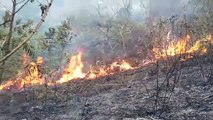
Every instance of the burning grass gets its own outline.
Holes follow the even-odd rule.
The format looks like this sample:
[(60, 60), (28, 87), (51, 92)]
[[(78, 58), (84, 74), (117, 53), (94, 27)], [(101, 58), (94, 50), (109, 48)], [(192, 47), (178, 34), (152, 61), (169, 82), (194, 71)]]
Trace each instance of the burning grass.
[(213, 44), (213, 40), (210, 34), (203, 40), (198, 40), (193, 43), (191, 42), (191, 37), (188, 35), (178, 40), (167, 40), (165, 44), (163, 46), (159, 46), (159, 45), (153, 48), (152, 51), (153, 57), (149, 60), (140, 60), (143, 61), (147, 61), (142, 64), (137, 66), (130, 65), (132, 64), (124, 59), (121, 59), (117, 61), (115, 61), (111, 64), (107, 65), (95, 66), (91, 66), (89, 70), (85, 72), (84, 71), (84, 67), (85, 67), (84, 63), (82, 59), (83, 55), (83, 51), (79, 51), (78, 54), (71, 57), (69, 62), (67, 66), (64, 70), (59, 80), (53, 82), (51, 81), (47, 81), (42, 74), (42, 72), (39, 67), (41, 67), (43, 62), (43, 58), (42, 57), (38, 57), (36, 61), (32, 61), (25, 55), (21, 58), (23, 58), (23, 64), (28, 67), (23, 69), (27, 69), (27, 71), (25, 70), (22, 75), (18, 75), (14, 78), (16, 79), (11, 79), (1, 85), (0, 86), (0, 90), (8, 90), (15, 89), (22, 90), (26, 87), (37, 86), (41, 85), (46, 84), (50, 86), (54, 85), (61, 84), (71, 81), (75, 79), (82, 79), (91, 80), (106, 76), (115, 74), (123, 71), (132, 70), (146, 65), (152, 63), (154, 63), (161, 59), (165, 59), (169, 57), (184, 56), (184, 57), (180, 59), (184, 61), (191, 58), (193, 58), (193, 54), (197, 54), (202, 55), (207, 53), (209, 48), (205, 45), (208, 44)]

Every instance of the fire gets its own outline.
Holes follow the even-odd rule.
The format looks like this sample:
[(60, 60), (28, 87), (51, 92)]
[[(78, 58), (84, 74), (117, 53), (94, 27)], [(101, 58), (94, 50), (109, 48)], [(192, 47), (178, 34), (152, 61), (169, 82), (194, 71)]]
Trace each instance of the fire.
[(95, 78), (106, 76), (108, 74), (106, 68), (106, 66), (101, 66), (97, 67), (93, 66), (95, 67), (91, 67), (90, 70), (87, 75), (88, 77), (88, 79), (97, 79)]
[(130, 63), (129, 63), (124, 60), (120, 61), (118, 61), (111, 63), (113, 64), (101, 66), (91, 67), (90, 71), (88, 72), (87, 76), (89, 76), (88, 79), (94, 79), (100, 77), (102, 77), (107, 75), (116, 74), (114, 73), (130, 70), (135, 68), (131, 66)]
[(15, 81), (10, 80), (5, 83), (1, 85), (0, 86), (0, 90), (7, 89), (11, 86), (13, 86), (15, 83)]
[(169, 45), (167, 45), (163, 48), (154, 48), (153, 51), (155, 58), (159, 59), (160, 58), (165, 58), (169, 56), (174, 56), (180, 54), (182, 54), (186, 52), (187, 43), (189, 42), (190, 36), (187, 35), (187, 36), (177, 41), (172, 41), (167, 44)]
[(65, 68), (64, 72), (61, 79), (58, 81), (56, 82), (58, 83), (62, 83), (67, 82), (74, 79), (83, 78), (85, 77), (85, 73), (83, 73), (83, 68), (84, 66), (82, 60), (82, 52), (79, 52), (79, 54), (72, 57), (71, 57), (68, 65), (67, 68)]
[(116, 72), (129, 70), (134, 68), (129, 64), (129, 63), (123, 60), (120, 62), (115, 62), (110, 65), (96, 66), (91, 66), (88, 72), (83, 72), (84, 66), (82, 59), (82, 52), (80, 52), (76, 55), (71, 57), (68, 65), (65, 69), (61, 78), (61, 79), (56, 82), (59, 84), (64, 83), (70, 81), (74, 79), (94, 79), (96, 78), (105, 76), (116, 73)]
[(207, 53), (207, 48), (203, 46), (205, 45), (202, 43), (204, 41), (196, 41), (194, 45), (186, 52), (189, 53), (194, 53), (200, 51), (200, 55), (201, 54)]
[[(71, 57), (68, 65), (65, 69), (63, 73), (61, 78), (57, 81), (56, 80), (56, 84), (61, 84), (70, 81), (74, 79), (93, 79), (116, 73), (122, 71), (131, 70), (129, 69), (134, 69), (129, 63), (123, 60), (118, 62), (115, 62), (110, 65), (98, 66), (94, 66), (89, 69), (88, 72), (83, 72), (84, 66), (82, 59), (82, 52), (79, 52), (78, 54)], [(0, 90), (5, 90), (13, 88), (16, 88), (20, 90), (23, 90), (23, 88), (32, 86), (41, 85), (45, 84), (44, 78), (42, 76), (42, 72), (41, 74), (40, 68), (43, 62), (43, 58), (39, 56), (35, 62), (30, 62), (29, 56), (25, 55), (23, 55), (22, 58), (22, 64), (25, 65), (25, 72), (24, 72), (20, 75), (18, 75), (14, 78), (16, 79), (12, 79), (1, 85), (0, 86)], [(47, 82), (46, 84), (52, 86), (54, 84), (50, 82), (49, 82), (46, 81)]]
[(124, 60), (123, 60), (119, 63), (120, 62), (115, 62), (111, 65), (111, 69), (116, 69), (116, 68), (120, 69), (120, 71), (133, 69), (133, 68), (129, 63)]
[[(102, 77), (109, 75), (112, 75), (116, 73), (134, 69), (153, 63), (154, 63), (160, 59), (164, 59), (168, 57), (173, 57), (179, 55), (184, 55), (184, 58), (181, 58), (181, 60), (186, 60), (193, 57), (193, 54), (197, 54), (201, 55), (207, 53), (208, 50), (206, 46), (206, 43), (211, 44), (213, 44), (213, 40), (211, 35), (209, 35), (204, 39), (198, 40), (193, 43), (190, 36), (188, 35), (178, 40), (171, 40), (170, 37), (171, 32), (169, 32), (166, 38), (165, 42), (162, 47), (156, 47), (152, 49), (153, 55), (152, 59), (148, 59), (142, 60), (142, 63), (135, 67), (133, 67), (129, 62), (120, 59), (116, 61), (111, 64), (106, 65), (102, 65), (90, 66), (89, 70), (85, 72), (84, 63), (82, 59), (84, 54), (80, 51), (78, 54), (71, 57), (67, 66), (64, 70), (62, 74), (60, 79), (55, 82), (57, 84), (62, 84), (70, 81), (76, 79), (81, 79), (90, 80)], [(43, 59), (42, 57), (38, 57), (36, 61), (32, 61), (28, 55), (24, 54), (22, 56), (22, 63), (24, 67), (23, 68), (22, 73), (18, 75), (13, 79), (11, 79), (1, 85), (0, 86), (0, 91), (2, 90), (6, 90), (14, 88), (21, 90), (22, 90), (26, 87), (28, 87), (46, 84), (50, 86), (54, 84), (51, 82), (45, 81), (41, 71), (41, 67), (43, 63)]]
[[(190, 37), (189, 35), (185, 35), (187, 36), (177, 41), (174, 40), (169, 42), (168, 45), (167, 45), (163, 48), (157, 48), (157, 47), (153, 49), (154, 57), (155, 59), (166, 58), (169, 56), (173, 56), (185, 54), (190, 54), (197, 53), (203, 54), (207, 53), (207, 49), (204, 45), (205, 40), (199, 40), (194, 43), (195, 44), (190, 45)], [(192, 58), (190, 57), (192, 56), (188, 55), (187, 58)], [(209, 39), (211, 39), (210, 36)]]
[(0, 90), (3, 90), (15, 88), (21, 90), (25, 88), (26, 87), (34, 86), (37, 85), (41, 85), (45, 83), (42, 77), (42, 75), (39, 69), (39, 66), (43, 63), (43, 59), (42, 57), (38, 57), (36, 62), (31, 62), (28, 64), (29, 60), (30, 62), (29, 56), (28, 56), (25, 54), (23, 54), (22, 57), (22, 64), (25, 65), (25, 70), (23, 70), (22, 74), (18, 75), (13, 79), (10, 80), (5, 83), (4, 82), (1, 86), (0, 84)]
[(213, 43), (213, 39), (211, 34), (207, 35), (207, 39), (206, 37), (207, 41), (209, 41), (212, 45)]

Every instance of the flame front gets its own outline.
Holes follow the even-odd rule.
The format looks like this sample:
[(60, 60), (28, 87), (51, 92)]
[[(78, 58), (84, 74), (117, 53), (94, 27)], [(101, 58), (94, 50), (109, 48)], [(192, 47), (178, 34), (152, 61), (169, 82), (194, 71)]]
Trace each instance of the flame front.
[(135, 68), (133, 67), (132, 67), (130, 63), (129, 63), (124, 60), (120, 61), (118, 61), (117, 63), (117, 61), (109, 65), (98, 66), (92, 67), (91, 68), (87, 75), (88, 77), (88, 79), (94, 79), (100, 77), (102, 77), (107, 75), (116, 74), (114, 73), (130, 70)]
[[(89, 69), (88, 72), (83, 73), (84, 65), (82, 59), (82, 52), (80, 52), (76, 55), (71, 57), (68, 65), (65, 69), (60, 79), (56, 81), (56, 84), (60, 84), (68, 82), (74, 79), (78, 79), (82, 78), (87, 79), (93, 79), (116, 73), (122, 71), (131, 70), (129, 69), (134, 69), (129, 63), (123, 60), (118, 62), (115, 62), (110, 65), (98, 66), (94, 66)], [(28, 66), (24, 73), (20, 75), (17, 75), (15, 79), (12, 79), (1, 85), (0, 86), (0, 90), (7, 90), (12, 88), (16, 88), (20, 90), (24, 89), (23, 88), (37, 85), (41, 85), (45, 84), (45, 82), (45, 81), (42, 77), (42, 73), (41, 72), (39, 69), (40, 65), (43, 63), (43, 59), (42, 57), (38, 57), (36, 62), (28, 62), (30, 61), (28, 56), (24, 55), (23, 54), (22, 60), (23, 62), (22, 63), (26, 66)], [(46, 81), (47, 83), (46, 84), (49, 85), (54, 85), (50, 82)]]
[(67, 67), (68, 68), (65, 68), (64, 72), (61, 79), (58, 81), (56, 82), (58, 83), (62, 83), (67, 82), (74, 79), (83, 78), (85, 77), (85, 74), (83, 72), (83, 68), (84, 66), (82, 60), (82, 52), (79, 52), (79, 54), (75, 56), (71, 57), (71, 58)]
[(153, 49), (153, 52), (156, 59), (165, 58), (169, 56), (174, 56), (180, 54), (186, 53), (187, 43), (189, 42), (190, 36), (187, 35), (187, 37), (185, 37), (177, 41), (174, 41), (174, 40), (168, 43), (168, 45), (167, 45), (163, 48), (157, 48), (157, 47)]
[[(182, 55), (184, 54), (191, 54), (198, 53), (203, 54), (207, 53), (207, 49), (204, 44), (204, 42), (208, 42), (205, 40), (199, 40), (194, 43), (195, 44), (190, 45), (190, 37), (188, 34), (187, 36), (181, 39), (176, 41), (174, 40), (170, 41), (164, 48), (159, 48), (157, 47), (152, 50), (154, 55), (154, 59), (158, 59), (157, 60), (162, 58), (166, 58), (170, 56)], [(209, 39), (208, 41), (212, 40), (211, 39), (211, 37), (206, 38)], [(191, 56), (189, 55), (188, 56), (187, 58), (191, 58)]]
[(122, 71), (124, 71), (129, 70), (134, 68), (127, 62), (123, 60), (124, 61), (119, 62), (115, 62), (110, 65), (96, 66), (91, 66), (88, 72), (83, 72), (84, 66), (82, 59), (82, 52), (79, 52), (78, 54), (70, 58), (70, 61), (67, 67), (64, 71), (61, 79), (56, 82), (59, 84), (64, 83), (70, 81), (74, 79), (93, 79), (100, 77), (106, 76), (112, 74)]
[[(195, 53), (200, 55), (204, 54), (208, 52), (208, 50), (206, 46), (206, 43), (211, 44), (213, 44), (213, 40), (211, 35), (209, 35), (204, 39), (198, 40), (193, 43), (195, 44), (191, 44), (190, 37), (191, 36), (187, 35), (181, 39), (177, 40), (171, 40), (170, 37), (171, 32), (169, 32), (167, 36), (166, 44), (165, 44), (161, 47), (156, 47), (152, 49), (152, 53), (153, 57), (151, 59), (147, 60), (148, 59), (143, 60), (142, 64), (138, 65), (139, 66), (134, 67), (128, 62), (124, 60), (120, 60), (116, 61), (111, 64), (107, 65), (91, 66), (90, 68), (87, 72), (83, 72), (84, 70), (84, 64), (82, 60), (83, 54), (84, 53), (80, 52), (78, 54), (71, 57), (69, 62), (67, 66), (64, 70), (62, 74), (60, 79), (56, 81), (56, 84), (61, 84), (76, 79), (85, 79), (89, 80), (98, 78), (124, 71), (130, 70), (153, 63), (161, 59), (164, 59), (168, 57), (174, 57), (172, 56), (183, 55), (187, 57), (181, 58), (181, 60), (186, 60), (190, 58), (192, 58)], [(38, 85), (42, 85), (46, 83), (48, 85), (53, 85), (53, 83), (51, 82), (45, 81), (42, 75), (41, 68), (42, 63), (43, 65), (43, 58), (38, 56), (37, 60), (33, 62), (34, 61), (30, 60), (30, 57), (25, 54), (22, 57), (22, 63), (24, 66), (24, 71), (21, 72), (23, 73), (18, 75), (14, 78), (16, 79), (11, 79), (4, 83), (0, 85), (0, 90), (7, 90), (9, 89), (16, 88), (20, 90), (23, 90), (23, 88)]]

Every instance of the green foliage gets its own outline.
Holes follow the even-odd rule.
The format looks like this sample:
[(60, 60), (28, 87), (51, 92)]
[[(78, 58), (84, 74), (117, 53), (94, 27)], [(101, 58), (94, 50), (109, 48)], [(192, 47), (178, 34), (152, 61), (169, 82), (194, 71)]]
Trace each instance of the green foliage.
[(59, 66), (61, 66), (62, 62), (66, 59), (64, 55), (66, 51), (65, 50), (70, 44), (72, 40), (72, 39), (75, 35), (73, 32), (70, 19), (67, 19), (60, 24), (62, 25), (57, 26), (54, 28), (49, 28), (47, 32), (44, 33), (44, 38), (39, 40), (39, 45), (41, 50), (42, 48), (43, 52), (43, 53), (47, 53), (48, 63), (49, 68), (51, 69), (55, 68)]
[(66, 47), (66, 45), (70, 43), (74, 35), (74, 33), (72, 31), (71, 21), (67, 20), (66, 20), (62, 22), (61, 26), (59, 26), (57, 27), (56, 36), (57, 42), (60, 46), (61, 44), (61, 47)]
[[(20, 64), (20, 60), (19, 62), (20, 55), (24, 53), (24, 52), (33, 57), (35, 54), (35, 50), (31, 42), (27, 42), (29, 43), (24, 44), (22, 48), (14, 55), (9, 59), (7, 60), (7, 64), (5, 64), (4, 69), (5, 73), (3, 77), (3, 79), (7, 79), (19, 71), (20, 68), (18, 67)], [(23, 38), (27, 37), (30, 32), (32, 32), (32, 28), (33, 22), (32, 20), (23, 21), (20, 19), (16, 19), (18, 20), (14, 21), (13, 32), (11, 39), (10, 50), (14, 49), (17, 45), (18, 46), (23, 39)], [(9, 39), (8, 38), (10, 26), (10, 22), (7, 23), (2, 26), (0, 26), (0, 58), (1, 58), (6, 55), (6, 51), (8, 51), (7, 44), (9, 43), (5, 42)], [(10, 20), (11, 16), (10, 13), (6, 12), (3, 18), (4, 21)]]
[(33, 46), (28, 43), (27, 43), (23, 45), (23, 50), (27, 53), (29, 54), (27, 55), (34, 56), (35, 56), (35, 50)]
[(63, 49), (70, 43), (71, 43), (72, 38), (75, 36), (73, 32), (72, 33), (72, 29), (71, 22), (68, 20), (64, 20), (66, 21), (63, 21), (61, 25), (60, 25), (55, 28), (49, 28), (47, 32), (45, 32), (45, 37), (42, 41), (41, 45), (45, 47), (42, 48), (46, 49), (50, 49), (56, 47), (58, 47), (58, 45)]

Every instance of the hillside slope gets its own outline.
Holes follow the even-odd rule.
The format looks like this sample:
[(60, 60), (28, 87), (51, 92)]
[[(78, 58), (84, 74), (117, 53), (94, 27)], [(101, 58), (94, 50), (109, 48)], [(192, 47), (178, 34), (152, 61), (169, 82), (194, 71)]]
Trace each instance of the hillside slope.
[(44, 86), (27, 90), (23, 92), (9, 93), (2, 93), (0, 96), (0, 120), (8, 119), (11, 120), (23, 120), (27, 119), (32, 120), (97, 120), (153, 120), (157, 119), (168, 120), (208, 120), (213, 119), (213, 76), (212, 72), (213, 64), (212, 57), (202, 57), (175, 64), (169, 65), (165, 68), (164, 61), (150, 65), (134, 70), (89, 81), (81, 80), (76, 80), (54, 88), (48, 88)]

